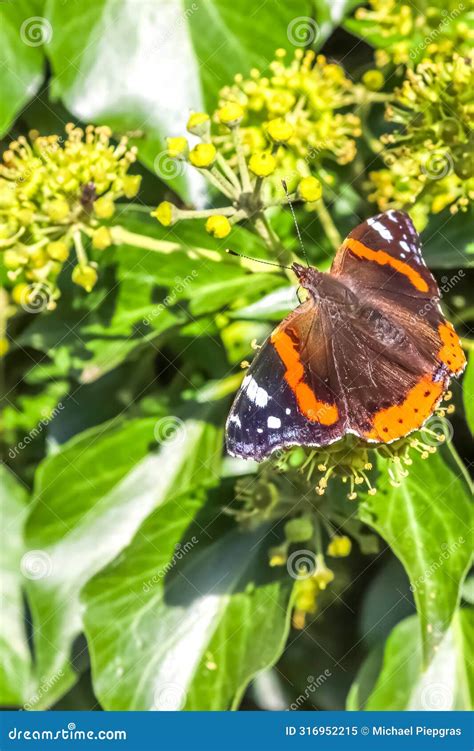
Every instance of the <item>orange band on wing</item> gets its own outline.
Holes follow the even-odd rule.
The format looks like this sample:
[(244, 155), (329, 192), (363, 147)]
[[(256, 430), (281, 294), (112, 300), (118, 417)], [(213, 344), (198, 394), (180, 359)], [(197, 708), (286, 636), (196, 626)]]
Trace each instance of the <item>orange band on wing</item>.
[(372, 250), (359, 241), (352, 238), (347, 238), (344, 243), (343, 247), (347, 247), (356, 256), (367, 260), (376, 262), (380, 265), (387, 265), (405, 276), (415, 288), (422, 292), (427, 292), (429, 288), (427, 283), (420, 274), (408, 264), (398, 259), (394, 258), (384, 251), (380, 250)]
[(337, 422), (339, 415), (337, 406), (318, 400), (309, 386), (303, 382), (304, 374), (304, 368), (300, 360), (298, 352), (290, 336), (277, 328), (271, 336), (271, 341), (286, 369), (284, 377), (294, 394), (301, 413), (311, 421), (326, 425), (331, 425)]
[(458, 338), (451, 323), (441, 323), (438, 327), (438, 331), (442, 344), (437, 356), (449, 369), (453, 373), (459, 373), (464, 367), (466, 363), (466, 359)]
[(433, 411), (444, 390), (444, 384), (440, 382), (434, 383), (430, 376), (424, 376), (416, 385), (411, 388), (402, 404), (389, 407), (376, 412), (373, 418), (373, 429), (365, 435), (366, 438), (386, 442), (399, 438), (420, 427)]

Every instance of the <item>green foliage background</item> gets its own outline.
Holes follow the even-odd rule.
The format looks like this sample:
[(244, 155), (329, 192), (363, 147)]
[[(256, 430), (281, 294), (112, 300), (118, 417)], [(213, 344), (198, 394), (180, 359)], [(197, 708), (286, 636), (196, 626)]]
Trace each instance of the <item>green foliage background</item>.
[[(124, 205), (118, 216), (122, 227), (162, 242), (162, 253), (124, 244), (111, 247), (101, 257), (99, 282), (90, 295), (70, 283), (70, 272), (61, 277), (62, 296), (55, 311), (39, 315), (19, 314), (9, 321), (11, 349), (5, 360), (3, 426), (5, 449), (0, 504), (5, 544), (1, 552), (2, 610), (0, 641), (0, 697), (5, 706), (124, 709), (179, 708), (187, 709), (284, 708), (303, 697), (298, 707), (328, 709), (469, 708), (473, 692), (468, 667), (473, 648), (472, 580), (465, 581), (471, 553), (469, 465), (472, 461), (474, 363), (471, 358), (462, 389), (455, 384), (454, 440), (427, 461), (416, 459), (402, 488), (393, 488), (381, 471), (376, 496), (362, 496), (357, 512), (364, 531), (378, 534), (379, 546), (367, 556), (358, 550), (335, 566), (336, 579), (303, 632), (290, 628), (293, 579), (268, 565), (268, 547), (282, 539), (278, 524), (243, 532), (223, 509), (235, 504), (235, 479), (257, 468), (224, 456), (223, 428), (232, 395), (238, 386), (241, 359), (251, 356), (251, 339), (262, 340), (290, 307), (288, 278), (277, 272), (245, 267), (223, 253), (228, 241), (213, 240), (196, 221), (164, 229), (143, 208), (168, 199), (193, 203), (197, 187), (180, 175), (164, 179), (153, 170), (166, 136), (184, 128), (189, 109), (215, 108), (221, 87), (256, 66), (264, 70), (277, 48), (291, 49), (287, 26), (297, 16), (316, 18), (320, 32), (315, 44), (357, 80), (373, 65), (373, 47), (386, 48), (387, 38), (373, 36), (353, 14), (356, 3), (347, 2), (337, 19), (326, 2), (267, 2), (258, 10), (250, 0), (161, 3), (117, 0), (22, 0), (1, 5), (0, 46), (2, 50), (0, 128), (6, 142), (34, 127), (42, 133), (62, 132), (66, 121), (106, 123), (118, 134), (140, 130), (138, 171), (144, 182), (136, 206)], [(440, 281), (463, 268), (464, 276), (442, 299), (446, 313), (467, 340), (473, 315), (469, 216), (445, 212), (431, 216), (423, 235), (426, 260)], [(382, 105), (365, 110), (356, 165), (335, 168), (336, 187), (328, 208), (341, 235), (375, 211), (363, 183), (378, 161), (367, 141), (384, 128)], [(299, 217), (311, 263), (326, 269), (333, 252), (320, 221), (303, 210)], [(25, 45), (17, 32), (26, 19), (37, 16), (50, 21), (53, 36), (38, 47)], [(232, 231), (232, 248), (256, 257), (269, 254), (251, 228), (242, 225)], [(273, 227), (288, 248), (297, 247), (288, 211), (272, 215)], [(30, 551), (39, 551), (49, 575), (24, 577), (20, 561)], [(156, 424), (179, 418), (181, 440), (156, 442)], [(393, 66), (389, 88), (403, 80), (403, 66)], [(348, 506), (337, 483), (329, 498)], [(327, 676), (313, 692), (309, 676)], [(156, 316), (157, 308), (171, 293), (174, 301)], [(176, 551), (188, 543), (192, 547), (179, 559)]]

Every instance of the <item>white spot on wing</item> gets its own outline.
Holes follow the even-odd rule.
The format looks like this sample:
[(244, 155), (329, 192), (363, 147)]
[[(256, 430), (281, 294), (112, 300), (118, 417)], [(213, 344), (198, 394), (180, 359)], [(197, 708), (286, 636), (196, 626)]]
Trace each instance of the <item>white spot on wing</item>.
[(229, 419), (229, 422), (232, 423), (236, 424), (239, 428), (241, 427), (241, 423), (240, 419), (238, 415), (232, 414)]
[(259, 387), (257, 383), (253, 377), (249, 375), (244, 381), (245, 386), (245, 381), (248, 377), (248, 384), (246, 387), (246, 393), (250, 401), (252, 401), (256, 406), (260, 407), (264, 407), (267, 405), (269, 397), (267, 392), (263, 388)]
[(272, 428), (276, 429), (281, 427), (281, 420), (277, 417), (273, 416), (269, 416), (267, 422), (267, 424), (268, 428)]
[(393, 235), (383, 223), (378, 221), (374, 218), (368, 218), (368, 223), (383, 239), (388, 240), (393, 240)]

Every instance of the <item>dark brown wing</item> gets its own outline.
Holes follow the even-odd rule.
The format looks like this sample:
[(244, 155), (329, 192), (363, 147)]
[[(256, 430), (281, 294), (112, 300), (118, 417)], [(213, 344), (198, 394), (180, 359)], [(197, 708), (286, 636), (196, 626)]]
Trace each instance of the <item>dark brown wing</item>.
[(227, 448), (230, 454), (260, 461), (277, 449), (296, 445), (325, 446), (339, 439), (344, 434), (346, 417), (343, 404), (338, 401), (338, 386), (330, 340), (325, 329), (324, 316), (313, 300), (309, 300), (288, 316), (275, 330), (254, 359), (246, 375), (229, 414), (226, 427)]

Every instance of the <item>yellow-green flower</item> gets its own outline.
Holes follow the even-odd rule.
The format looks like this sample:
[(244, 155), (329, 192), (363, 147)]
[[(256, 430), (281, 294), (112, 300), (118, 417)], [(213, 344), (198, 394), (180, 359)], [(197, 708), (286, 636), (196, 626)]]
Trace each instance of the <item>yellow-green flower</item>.
[(229, 235), (231, 231), (231, 225), (227, 217), (222, 215), (214, 215), (207, 219), (205, 227), (207, 232), (213, 236), (218, 239), (222, 239)]
[(53, 222), (61, 222), (67, 218), (70, 212), (69, 206), (66, 200), (62, 199), (54, 199), (44, 204), (43, 208), (45, 212)]
[(379, 91), (383, 86), (385, 82), (385, 78), (383, 74), (380, 70), (372, 69), (365, 72), (362, 77), (362, 81), (368, 90), (373, 91)]
[(114, 201), (107, 197), (102, 197), (93, 202), (93, 209), (96, 216), (101, 219), (108, 219), (112, 217), (115, 212), (115, 206)]
[(46, 245), (46, 251), (49, 257), (56, 261), (65, 262), (69, 256), (70, 249), (68, 244), (62, 240), (52, 241)]
[(253, 153), (249, 161), (249, 168), (257, 177), (266, 177), (272, 174), (276, 168), (276, 158), (268, 151)]
[(318, 584), (319, 589), (324, 590), (326, 589), (327, 585), (331, 583), (334, 579), (334, 572), (326, 566), (323, 556), (320, 554), (316, 556), (316, 568), (311, 578)]
[(176, 219), (176, 208), (171, 202), (165, 201), (160, 203), (157, 207), (154, 212), (151, 212), (151, 216), (154, 216), (162, 225), (166, 227), (170, 226), (175, 223)]
[(201, 136), (209, 131), (210, 123), (210, 119), (208, 113), (197, 112), (193, 112), (190, 116), (187, 123), (187, 130), (191, 133), (195, 135)]
[(191, 151), (189, 155), (189, 160), (195, 167), (202, 168), (208, 168), (214, 163), (217, 153), (215, 146), (211, 143), (199, 143)]
[(327, 554), (333, 557), (345, 557), (349, 555), (352, 548), (352, 544), (350, 538), (344, 535), (335, 535), (329, 543), (327, 550)]
[(100, 250), (104, 250), (109, 247), (112, 243), (112, 237), (110, 231), (106, 226), (100, 227), (92, 233), (92, 245), (95, 249)]
[(322, 195), (322, 186), (319, 180), (311, 175), (301, 180), (298, 185), (298, 194), (301, 199), (306, 202), (313, 202), (319, 200)]
[(186, 138), (182, 137), (171, 137), (166, 139), (168, 153), (170, 157), (175, 158), (186, 157), (188, 150), (188, 143)]
[(73, 282), (82, 287), (88, 292), (90, 292), (97, 282), (98, 276), (96, 268), (91, 265), (78, 265), (73, 269), (72, 276)]
[(126, 198), (131, 199), (135, 197), (138, 193), (140, 188), (142, 177), (141, 179), (141, 175), (125, 175), (122, 180), (123, 193)]
[(295, 132), (293, 126), (282, 118), (277, 118), (270, 121), (266, 126), (266, 130), (270, 138), (276, 143), (284, 143), (288, 142)]
[(230, 127), (234, 127), (241, 122), (245, 114), (242, 106), (235, 102), (229, 102), (219, 109), (216, 114), (218, 119), (221, 123)]

